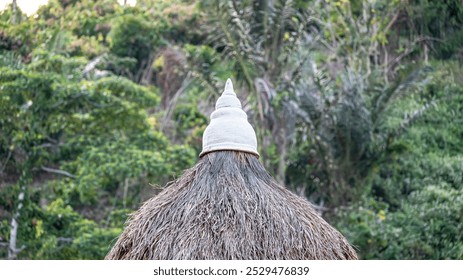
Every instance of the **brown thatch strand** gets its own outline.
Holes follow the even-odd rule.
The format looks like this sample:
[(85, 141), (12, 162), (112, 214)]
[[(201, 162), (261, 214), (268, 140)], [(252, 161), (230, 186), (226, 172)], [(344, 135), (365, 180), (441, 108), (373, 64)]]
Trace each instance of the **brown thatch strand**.
[(183, 259), (194, 260), (217, 259), (239, 260), (256, 259), (357, 259), (356, 253), (343, 236), (320, 217), (307, 201), (297, 196), (275, 182), (266, 171), (255, 155), (241, 152), (219, 151), (204, 155), (194, 167), (186, 171), (183, 176), (166, 187), (161, 193), (147, 201), (129, 220), (124, 231), (105, 259), (155, 259), (164, 260)]

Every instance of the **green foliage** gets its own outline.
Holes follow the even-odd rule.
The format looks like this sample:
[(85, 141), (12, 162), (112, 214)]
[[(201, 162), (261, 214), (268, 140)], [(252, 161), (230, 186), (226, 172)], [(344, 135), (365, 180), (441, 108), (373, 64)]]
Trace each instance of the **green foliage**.
[[(463, 21), (463, 8), (460, 1), (456, 0), (435, 1), (425, 0), (413, 0), (405, 9), (409, 18), (409, 24), (413, 26), (419, 33), (434, 39), (429, 42), (438, 58), (448, 59), (457, 55), (462, 49), (461, 43), (463, 39), (463, 32), (461, 28)], [(410, 33), (415, 30), (405, 30)]]
[[(157, 39), (156, 34), (152, 32), (151, 26), (149, 24), (145, 19), (140, 16), (127, 15), (118, 19), (114, 25), (109, 35), (110, 45), (110, 50), (115, 54), (122, 57), (133, 57), (140, 60), (150, 55), (152, 45)], [(137, 30), (137, 32), (132, 32), (133, 30)]]
[(79, 37), (86, 36), (97, 38), (103, 42), (111, 27), (110, 22), (117, 14), (122, 12), (120, 5), (114, 0), (106, 0), (94, 1), (88, 0), (66, 1), (66, 4), (61, 3), (64, 1), (50, 0), (47, 5), (41, 6), (37, 13), (39, 21), (44, 21), (51, 25), (61, 25), (64, 29), (69, 30)]
[[(146, 181), (155, 178), (158, 180), (168, 174), (176, 174), (181, 173), (182, 169), (192, 164), (191, 159), (193, 156), (190, 151), (183, 151), (186, 147), (168, 147), (166, 139), (155, 139), (163, 136), (152, 134), (138, 136), (137, 139), (133, 141), (123, 138), (110, 143), (104, 143), (104, 145), (95, 147), (90, 147), (81, 154), (75, 161), (65, 164), (64, 167), (77, 176), (75, 180), (69, 180), (63, 187), (68, 194), (68, 199), (73, 198), (73, 192), (79, 196), (79, 201), (85, 203), (91, 202), (95, 203), (104, 193), (103, 190), (114, 192), (126, 180), (130, 180), (130, 187), (140, 190)], [(159, 145), (158, 142), (164, 142), (164, 145)], [(72, 204), (72, 200), (68, 201)]]
[(31, 240), (24, 245), (28, 248), (26, 258), (35, 259), (102, 259), (110, 247), (111, 243), (121, 232), (120, 228), (104, 227), (100, 227), (93, 220), (86, 219), (64, 203), (62, 199), (57, 199), (44, 208), (36, 208), (31, 219), (32, 223), (24, 224), (20, 231), (20, 236), (25, 240)]
[(115, 97), (139, 104), (145, 107), (152, 107), (156, 106), (159, 102), (159, 98), (155, 91), (155, 88), (151, 88), (143, 87), (139, 85), (135, 84), (124, 78), (120, 77), (106, 77), (96, 81), (93, 90), (101, 94)]
[[(32, 51), (35, 42), (35, 35), (33, 32), (34, 27), (32, 19), (28, 19), (18, 23), (14, 25), (6, 24), (2, 21), (0, 23), (0, 52), (7, 50), (14, 51), (23, 56), (25, 56)], [(0, 17), (5, 16), (6, 11), (0, 12)]]
[[(31, 53), (31, 61), (25, 65), (20, 63), (14, 68), (0, 67), (0, 124), (2, 131), (0, 135), (1, 172), (8, 175), (2, 181), (6, 195), (1, 197), (5, 212), (0, 211), (1, 224), (0, 231), (1, 240), (9, 240), (11, 212), (19, 211), (19, 223), (18, 240), (23, 249), (19, 254), (19, 258), (34, 259), (102, 259), (107, 252), (112, 242), (121, 231), (126, 215), (113, 218), (112, 212), (117, 206), (127, 210), (140, 204), (140, 193), (146, 190), (150, 183), (162, 184), (191, 165), (194, 157), (193, 150), (186, 146), (172, 145), (166, 137), (153, 126), (153, 116), (148, 115), (147, 110), (159, 104), (159, 93), (155, 86), (141, 86), (125, 78), (111, 75), (94, 80), (86, 78), (83, 73), (89, 62), (84, 57), (70, 57), (65, 53), (48, 52), (38, 48)], [(17, 209), (17, 202), (20, 192), (25, 193), (24, 207)], [(55, 43), (67, 45), (59, 33), (54, 33)], [(91, 208), (100, 201), (108, 201), (99, 206), (96, 215)], [(14, 60), (13, 56), (3, 62), (7, 64)], [(1, 251), (1, 255), (6, 257), (6, 251)], [(23, 181), (20, 174), (27, 174)], [(26, 186), (25, 190), (20, 191), (20, 186)]]
[(153, 25), (140, 15), (134, 15), (128, 14), (117, 19), (108, 35), (108, 39), (111, 52), (120, 57), (127, 57), (136, 59), (137, 63), (131, 70), (134, 76), (140, 68), (150, 66), (153, 54), (153, 50), (158, 47), (162, 46), (163, 42)]
[[(463, 102), (462, 88), (452, 83), (446, 68), (436, 75), (440, 78), (432, 80), (424, 89), (423, 95), (431, 95), (436, 98), (443, 97), (435, 110), (429, 110), (406, 132), (399, 137), (395, 144), (388, 147), (379, 162), (374, 166), (369, 180), (370, 196), (357, 205), (341, 211), (337, 214), (338, 226), (359, 249), (362, 257), (372, 259), (462, 259), (462, 248), (461, 221), (463, 205), (462, 185), (463, 161), (460, 141), (462, 133), (461, 117)], [(399, 101), (399, 106), (416, 107), (416, 96), (410, 96)]]
[(463, 255), (462, 217), (463, 205), (463, 193), (461, 188), (457, 190), (444, 183), (440, 185), (428, 185), (410, 194), (402, 203), (400, 211), (389, 211), (385, 209), (378, 209), (379, 204), (385, 207), (384, 203), (366, 203), (367, 207), (351, 207), (339, 216), (340, 221), (338, 227), (358, 249), (360, 257), (368, 259), (461, 259)]
[(192, 101), (190, 104), (183, 104), (176, 107), (174, 113), (173, 119), (179, 124), (177, 129), (180, 137), (186, 138), (185, 143), (186, 143), (195, 149), (196, 154), (200, 153), (202, 149), (202, 135), (208, 123), (207, 117), (202, 114), (196, 107)]
[[(196, 46), (196, 45), (187, 44), (184, 48), (189, 65), (196, 82), (201, 88), (193, 90), (195, 95), (202, 94), (201, 90), (208, 94), (204, 98), (217, 97), (224, 80), (230, 77), (232, 73), (229, 68), (233, 67), (233, 61), (225, 65), (221, 62), (220, 57), (216, 50), (209, 46), (205, 45)], [(212, 100), (210, 101), (214, 102), (216, 101)]]
[(136, 2), (136, 7), (145, 12), (145, 15), (149, 16), (157, 26), (157, 28), (164, 38), (170, 42), (181, 43), (201, 43), (204, 39), (204, 35), (199, 28), (190, 28), (193, 26), (200, 27), (203, 23), (203, 18), (200, 16), (202, 11), (197, 8), (196, 1), (186, 0), (173, 0), (169, 1), (157, 0), (142, 0)]

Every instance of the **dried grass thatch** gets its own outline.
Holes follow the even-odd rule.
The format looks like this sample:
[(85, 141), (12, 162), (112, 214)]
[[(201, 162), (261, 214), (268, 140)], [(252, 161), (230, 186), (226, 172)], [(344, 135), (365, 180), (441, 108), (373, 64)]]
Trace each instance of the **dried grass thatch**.
[(124, 231), (105, 259), (160, 259), (164, 260), (181, 259), (197, 260), (214, 259), (357, 259), (356, 253), (343, 236), (320, 217), (307, 201), (297, 196), (278, 184), (266, 171), (255, 155), (241, 152), (219, 151), (204, 155), (197, 164), (155, 197), (149, 200), (131, 217)]

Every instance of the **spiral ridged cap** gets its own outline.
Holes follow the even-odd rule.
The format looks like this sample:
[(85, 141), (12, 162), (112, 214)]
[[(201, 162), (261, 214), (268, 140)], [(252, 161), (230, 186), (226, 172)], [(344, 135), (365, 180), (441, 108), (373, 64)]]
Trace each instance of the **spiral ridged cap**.
[(199, 156), (201, 157), (207, 153), (215, 151), (226, 150), (240, 151), (254, 154), (258, 157), (257, 146), (257, 141), (255, 132), (253, 128), (247, 120), (247, 115), (242, 109), (241, 103), (234, 91), (232, 81), (227, 79), (224, 91), (217, 101), (216, 103), (215, 110), (210, 116), (211, 120), (209, 124), (206, 128), (203, 135), (203, 149)]

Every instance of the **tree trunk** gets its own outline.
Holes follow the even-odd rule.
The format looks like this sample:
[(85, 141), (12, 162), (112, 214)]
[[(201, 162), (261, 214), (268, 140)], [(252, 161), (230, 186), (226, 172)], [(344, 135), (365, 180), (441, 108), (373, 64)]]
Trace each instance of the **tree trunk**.
[(280, 141), (278, 141), (278, 149), (280, 157), (278, 164), (276, 180), (282, 185), (286, 184), (285, 183), (286, 171), (286, 167), (287, 145), (287, 133), (284, 124), (280, 124), (279, 131), (278, 130), (279, 137), (276, 138)]
[(23, 248), (18, 249), (16, 246), (17, 240), (17, 234), (19, 225), (18, 220), (20, 215), (20, 211), (23, 205), (23, 202), (25, 194), (25, 186), (22, 186), (18, 197), (18, 206), (16, 212), (13, 216), (11, 222), (11, 226), (10, 237), (8, 255), (8, 259), (16, 259), (18, 254)]
[(17, 0), (13, 0), (12, 3), (12, 16), (11, 20), (12, 24), (16, 24), (17, 18)]

